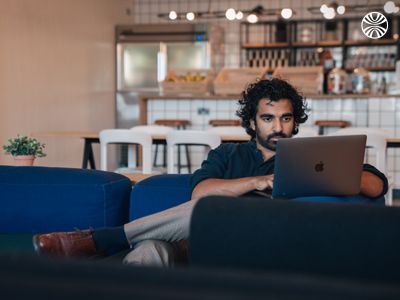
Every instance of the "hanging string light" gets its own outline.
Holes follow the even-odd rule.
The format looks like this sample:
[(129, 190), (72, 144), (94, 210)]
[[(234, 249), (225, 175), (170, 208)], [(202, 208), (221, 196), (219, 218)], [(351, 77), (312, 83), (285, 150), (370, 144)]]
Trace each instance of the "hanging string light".
[[(383, 11), (388, 14), (395, 14), (400, 11), (400, 7), (396, 5), (393, 1), (387, 1), (382, 7), (382, 4), (373, 4), (363, 5), (359, 4), (357, 5), (343, 4), (339, 5), (335, 0), (329, 4), (323, 4), (320, 6), (310, 7), (306, 9), (313, 14), (322, 14), (324, 18), (328, 19), (332, 19), (336, 17), (336, 15), (342, 15), (348, 12), (351, 13), (364, 13), (374, 11)], [(347, 4), (351, 1), (346, 1)], [(342, 0), (344, 4), (344, 0)]]
[(290, 19), (292, 17), (293, 13), (292, 9), (288, 8), (284, 8), (283, 10), (282, 8), (281, 15), (284, 19)]
[(235, 9), (231, 8), (230, 8), (226, 10), (226, 14), (225, 15), (228, 20), (232, 20), (231, 21), (236, 19), (236, 13)]
[(245, 10), (240, 10), (236, 11), (235, 9), (231, 7), (224, 11), (217, 11), (211, 10), (211, 0), (209, 0), (208, 11), (186, 12), (177, 12), (176, 10), (172, 10), (167, 13), (162, 13), (158, 14), (158, 17), (167, 19), (172, 21), (179, 20), (186, 20), (191, 21), (204, 19), (225, 18), (230, 21), (241, 20), (246, 17), (247, 21), (251, 23), (255, 23), (264, 17), (269, 16), (274, 16), (279, 18), (290, 19), (295, 13), (292, 9), (288, 7), (282, 8), (273, 8), (265, 9), (262, 5), (258, 5), (251, 9)]

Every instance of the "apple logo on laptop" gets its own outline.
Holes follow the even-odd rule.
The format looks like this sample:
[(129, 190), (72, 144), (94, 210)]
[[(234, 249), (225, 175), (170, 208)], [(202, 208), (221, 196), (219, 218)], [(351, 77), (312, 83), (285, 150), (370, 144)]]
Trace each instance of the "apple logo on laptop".
[(324, 163), (321, 161), (315, 165), (315, 171), (318, 172), (322, 172), (324, 169)]

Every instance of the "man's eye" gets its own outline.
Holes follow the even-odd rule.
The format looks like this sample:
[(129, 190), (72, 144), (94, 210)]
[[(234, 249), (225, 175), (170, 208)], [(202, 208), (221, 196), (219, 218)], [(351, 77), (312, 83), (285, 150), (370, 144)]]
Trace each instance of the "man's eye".
[(287, 122), (291, 121), (292, 117), (290, 116), (286, 117), (283, 117), (282, 120), (286, 122)]
[(263, 120), (267, 122), (271, 122), (272, 121), (272, 117), (263, 117)]

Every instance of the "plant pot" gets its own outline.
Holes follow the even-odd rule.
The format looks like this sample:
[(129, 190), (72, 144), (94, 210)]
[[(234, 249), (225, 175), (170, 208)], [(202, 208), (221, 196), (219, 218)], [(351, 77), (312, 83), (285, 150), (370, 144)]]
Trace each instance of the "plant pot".
[(33, 155), (22, 155), (18, 156), (14, 156), (14, 161), (16, 166), (32, 166), (34, 162), (35, 156)]

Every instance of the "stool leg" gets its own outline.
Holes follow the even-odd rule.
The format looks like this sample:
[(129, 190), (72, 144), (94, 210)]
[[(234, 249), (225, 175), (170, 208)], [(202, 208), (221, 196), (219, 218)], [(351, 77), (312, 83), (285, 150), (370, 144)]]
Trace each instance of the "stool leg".
[(166, 154), (167, 156), (167, 148), (165, 144), (163, 146), (163, 166), (164, 168), (167, 167), (166, 160), (167, 162)]
[(156, 167), (157, 165), (157, 160), (158, 148), (158, 144), (156, 144), (155, 147), (155, 153), (154, 157), (153, 166)]
[(136, 154), (136, 161), (135, 164), (136, 162), (136, 167), (140, 166), (139, 165), (139, 145), (135, 145), (136, 151), (135, 150)]
[(178, 170), (178, 174), (181, 174), (181, 150), (180, 152), (181, 145), (178, 145), (178, 156), (177, 161), (178, 161), (177, 165), (178, 164), (177, 166)]
[(190, 160), (189, 147), (188, 145), (185, 145), (186, 158), (187, 164), (188, 172), (191, 173), (191, 164)]

